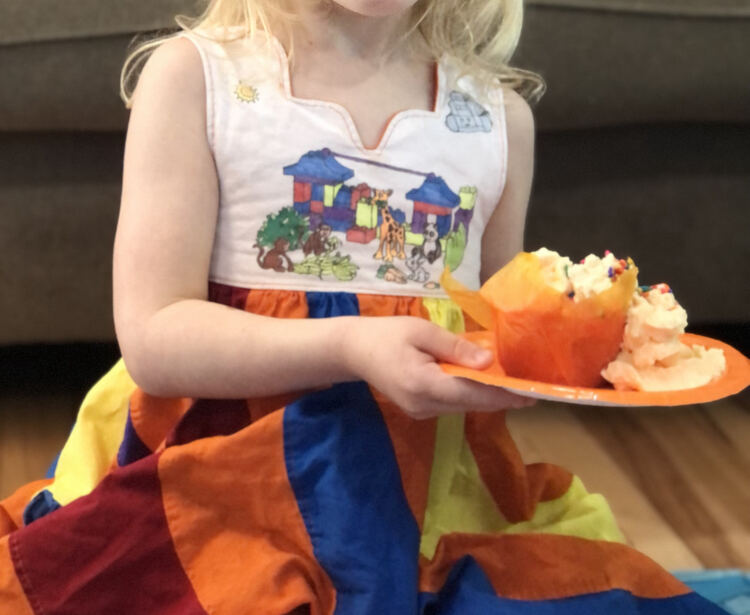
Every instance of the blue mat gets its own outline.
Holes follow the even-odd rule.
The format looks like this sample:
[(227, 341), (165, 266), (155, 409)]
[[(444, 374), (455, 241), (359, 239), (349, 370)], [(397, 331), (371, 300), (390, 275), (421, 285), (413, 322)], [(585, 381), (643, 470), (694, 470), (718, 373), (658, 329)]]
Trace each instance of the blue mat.
[(750, 573), (736, 570), (708, 570), (704, 571), (696, 571), (674, 572), (673, 574), (696, 592), (719, 605), (732, 615), (750, 615)]

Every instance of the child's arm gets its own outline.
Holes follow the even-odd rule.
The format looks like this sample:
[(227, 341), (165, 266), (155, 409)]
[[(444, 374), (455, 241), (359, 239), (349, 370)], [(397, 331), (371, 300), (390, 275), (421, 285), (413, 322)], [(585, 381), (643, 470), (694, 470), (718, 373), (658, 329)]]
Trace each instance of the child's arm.
[(506, 183), (501, 199), (486, 226), (482, 241), (482, 260), (481, 277), (482, 283), (508, 262), (519, 252), (523, 250), (523, 238), (527, 208), (531, 189), (534, 161), (534, 121), (532, 113), (526, 101), (518, 94), (510, 89), (504, 92), (508, 147)]
[(176, 39), (158, 49), (144, 68), (134, 101), (125, 154), (122, 202), (114, 253), (114, 301), (116, 330), (125, 361), (135, 381), (148, 392), (161, 396), (247, 398), (310, 388), (363, 377), (415, 417), (473, 409), (494, 409), (524, 404), (522, 399), (497, 389), (445, 375), (438, 367), (435, 358), (474, 367), (484, 367), (490, 359), (474, 346), (428, 322), (411, 317), (284, 320), (255, 315), (206, 301), (207, 280), (219, 200), (217, 174), (206, 137), (205, 86), (199, 57), (189, 41)]

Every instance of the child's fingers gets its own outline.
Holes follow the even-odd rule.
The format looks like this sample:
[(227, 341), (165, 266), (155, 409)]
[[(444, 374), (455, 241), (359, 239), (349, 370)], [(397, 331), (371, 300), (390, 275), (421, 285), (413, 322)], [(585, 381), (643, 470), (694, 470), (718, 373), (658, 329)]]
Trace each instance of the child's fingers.
[(516, 409), (526, 407), (534, 404), (536, 400), (529, 398), (514, 396), (520, 399), (511, 401), (505, 398), (499, 400), (492, 404), (483, 406), (470, 406), (462, 402), (446, 402), (436, 398), (423, 399), (414, 407), (408, 408), (403, 409), (414, 418), (419, 419), (425, 419), (443, 415), (454, 414), (469, 412), (492, 412), (507, 409)]
[(456, 408), (452, 411), (493, 411), (503, 409), (526, 407), (533, 404), (535, 400), (512, 393), (500, 388), (472, 381), (467, 379), (440, 374), (434, 381), (430, 391), (433, 398), (442, 405)]
[(477, 369), (485, 368), (493, 361), (491, 352), (439, 327), (435, 327), (425, 328), (416, 343), (418, 348), (438, 360)]

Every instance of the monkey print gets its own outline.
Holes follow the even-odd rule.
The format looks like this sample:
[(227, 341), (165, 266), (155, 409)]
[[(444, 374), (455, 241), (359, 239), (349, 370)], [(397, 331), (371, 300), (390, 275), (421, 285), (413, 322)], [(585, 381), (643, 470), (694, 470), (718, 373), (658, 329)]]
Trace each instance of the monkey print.
[[(261, 246), (257, 258), (258, 265), (263, 269), (272, 269), (278, 272), (293, 271), (293, 264), (286, 252), (290, 246), (289, 240), (283, 237), (278, 237), (274, 243), (274, 247), (264, 254), (265, 248)], [(259, 247), (256, 243), (254, 247)]]
[(329, 243), (332, 229), (330, 225), (326, 224), (320, 224), (309, 237), (305, 242), (303, 248), (304, 255), (307, 256), (312, 253), (316, 256), (322, 255), (330, 250)]

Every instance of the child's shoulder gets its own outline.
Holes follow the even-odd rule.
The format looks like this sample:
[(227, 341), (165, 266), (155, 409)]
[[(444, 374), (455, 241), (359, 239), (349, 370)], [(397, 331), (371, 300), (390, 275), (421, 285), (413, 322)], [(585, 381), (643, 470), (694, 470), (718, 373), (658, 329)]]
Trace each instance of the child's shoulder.
[(509, 142), (513, 143), (519, 141), (533, 141), (535, 129), (535, 120), (530, 104), (521, 94), (506, 83), (498, 84), (489, 84), (469, 75), (465, 75), (457, 83), (461, 91), (465, 92), (483, 104), (492, 108), (501, 116)]
[(167, 100), (171, 99), (187, 101), (194, 100), (201, 100), (205, 94), (205, 86), (203, 66), (199, 50), (196, 45), (185, 37), (179, 36), (170, 39), (162, 43), (151, 53), (140, 74), (134, 100), (141, 94), (156, 95), (160, 98)]
[(149, 56), (140, 73), (130, 102), (131, 112), (128, 133), (146, 132), (150, 139), (174, 141), (174, 133), (203, 133), (210, 143), (208, 117), (207, 82), (204, 75), (203, 63), (196, 47), (187, 38), (175, 37), (160, 44)]
[(152, 74), (162, 88), (179, 88), (178, 94), (205, 94), (213, 88), (217, 79), (233, 74), (256, 74), (265, 76), (278, 70), (279, 45), (274, 38), (257, 34), (252, 37), (231, 30), (207, 30), (184, 31), (160, 44), (151, 55), (144, 68), (142, 76)]
[(532, 110), (526, 99), (515, 90), (504, 85), (501, 89), (503, 100), (504, 110), (509, 130), (513, 130), (524, 133), (534, 132), (534, 118)]
[(505, 119), (508, 154), (512, 167), (514, 161), (519, 159), (528, 161), (529, 166), (533, 164), (535, 136), (535, 124), (533, 112), (529, 104), (525, 98), (510, 87), (503, 87), (503, 102)]

